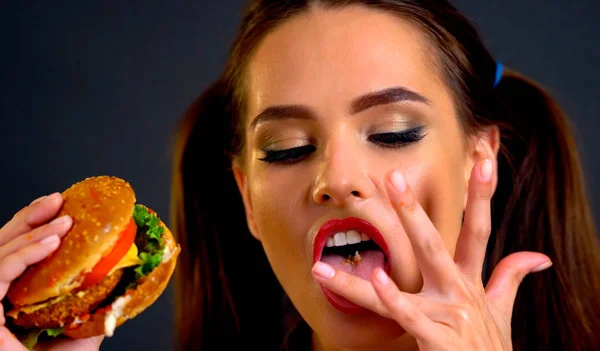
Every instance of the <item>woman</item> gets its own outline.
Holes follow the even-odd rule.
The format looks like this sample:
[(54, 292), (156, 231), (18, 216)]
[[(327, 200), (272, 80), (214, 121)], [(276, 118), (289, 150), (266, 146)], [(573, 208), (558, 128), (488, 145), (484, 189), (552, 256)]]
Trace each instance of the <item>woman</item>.
[[(600, 304), (594, 289), (600, 285), (600, 253), (587, 201), (577, 153), (565, 117), (549, 96), (531, 81), (497, 64), (467, 20), (445, 1), (321, 1), (253, 1), (247, 11), (223, 74), (190, 108), (181, 129), (174, 174), (173, 224), (185, 249), (177, 275), (177, 322), (182, 349), (190, 350), (238, 347), (299, 350), (392, 349), (452, 349), (511, 349), (527, 350), (554, 349), (586, 350), (600, 347), (596, 331), (600, 325)], [(312, 264), (318, 228), (332, 219), (364, 218), (379, 231), (389, 249), (390, 281), (383, 285), (371, 276), (383, 264), (376, 251), (364, 254), (359, 265), (329, 253), (320, 258), (331, 265)], [(407, 189), (403, 195), (394, 189), (391, 180), (399, 174)], [(355, 225), (350, 219), (345, 235)], [(319, 267), (328, 279), (317, 275)]]
[[(600, 252), (586, 198), (578, 157), (566, 120), (551, 98), (532, 82), (497, 63), (482, 44), (475, 30), (451, 5), (443, 1), (306, 1), (255, 1), (250, 5), (222, 76), (193, 103), (182, 123), (174, 172), (173, 227), (183, 248), (177, 274), (177, 315), (180, 349), (190, 350), (245, 348), (267, 350), (366, 350), (561, 349), (588, 350), (600, 346), (597, 335), (599, 303), (593, 290), (600, 285)], [(43, 223), (61, 200), (53, 198), (28, 207), (3, 229), (2, 237), (16, 237), (35, 229), (51, 233)], [(52, 246), (37, 244), (8, 257), (23, 267), (51, 252)], [(43, 211), (48, 212), (18, 229), (14, 223)]]

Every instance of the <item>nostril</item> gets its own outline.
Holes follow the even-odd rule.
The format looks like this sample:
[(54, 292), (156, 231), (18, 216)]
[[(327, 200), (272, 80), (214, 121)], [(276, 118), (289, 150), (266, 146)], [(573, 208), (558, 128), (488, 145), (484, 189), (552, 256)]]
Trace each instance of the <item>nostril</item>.
[(336, 198), (335, 203), (341, 202), (339, 203), (349, 200), (350, 197), (359, 198), (363, 196), (363, 192), (356, 190), (354, 190), (349, 192), (345, 192), (346, 196), (342, 196), (341, 192), (338, 197), (336, 194), (328, 193), (323, 192), (319, 194), (315, 194), (315, 200), (321, 203), (325, 203), (331, 201)]

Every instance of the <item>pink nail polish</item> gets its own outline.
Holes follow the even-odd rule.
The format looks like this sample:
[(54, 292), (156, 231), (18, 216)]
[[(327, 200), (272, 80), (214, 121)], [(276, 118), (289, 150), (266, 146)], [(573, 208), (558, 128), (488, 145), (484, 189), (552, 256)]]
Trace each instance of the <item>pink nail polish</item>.
[(486, 159), (481, 166), (480, 171), (481, 176), (482, 180), (486, 182), (490, 180), (492, 175), (492, 162), (490, 159)]
[(62, 216), (57, 218), (50, 222), (51, 226), (52, 225), (58, 226), (64, 224), (69, 220), (69, 216), (68, 215), (64, 215)]
[(60, 240), (58, 236), (56, 235), (52, 235), (50, 236), (45, 238), (41, 240), (40, 241), (41, 244), (49, 245), (52, 246), (58, 243), (59, 243)]
[(534, 273), (542, 271), (552, 266), (552, 262), (550, 261), (543, 263), (532, 270), (531, 272)]
[(46, 197), (47, 199), (47, 195), (43, 195), (45, 196), (42, 196), (38, 198), (30, 203), (30, 206), (35, 204), (38, 203), (42, 202)]
[(407, 187), (405, 179), (401, 172), (397, 171), (394, 171), (391, 176), (391, 180), (392, 184), (397, 191), (401, 193), (403, 193), (406, 191)]
[(389, 281), (389, 279), (388, 275), (382, 270), (380, 268), (376, 274), (376, 278), (378, 282), (382, 285), (387, 285)]
[(43, 200), (40, 201), (44, 203), (51, 201), (55, 201), (54, 200), (61, 196), (61, 194), (57, 192), (55, 192), (49, 195), (45, 196)]
[(326, 279), (330, 279), (334, 277), (335, 273), (335, 270), (330, 266), (329, 265), (319, 261), (317, 262), (316, 262), (313, 268), (313, 272), (317, 275), (321, 277)]

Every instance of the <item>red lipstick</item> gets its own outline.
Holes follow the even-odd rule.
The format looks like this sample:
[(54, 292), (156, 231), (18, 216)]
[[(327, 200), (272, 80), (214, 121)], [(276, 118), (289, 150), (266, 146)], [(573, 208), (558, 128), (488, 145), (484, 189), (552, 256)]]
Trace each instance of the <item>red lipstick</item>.
[(381, 249), (387, 258), (389, 258), (389, 248), (378, 229), (369, 222), (363, 219), (355, 217), (349, 217), (347, 218), (330, 220), (324, 223), (320, 228), (316, 236), (314, 241), (313, 260), (313, 264), (320, 260), (324, 248), (329, 237), (334, 235), (339, 232), (346, 232), (353, 229), (365, 234), (369, 236)]
[[(355, 230), (368, 236), (373, 240), (382, 251), (385, 256), (385, 261), (384, 270), (389, 274), (391, 266), (389, 260), (389, 248), (383, 237), (374, 225), (363, 219), (355, 217), (348, 218), (329, 220), (321, 226), (314, 240), (313, 257), (313, 264), (320, 260), (328, 238), (340, 232), (346, 232), (350, 230)], [(360, 313), (366, 309), (358, 305), (322, 286), (321, 287), (325, 298), (330, 302), (333, 307), (342, 312), (347, 313)]]

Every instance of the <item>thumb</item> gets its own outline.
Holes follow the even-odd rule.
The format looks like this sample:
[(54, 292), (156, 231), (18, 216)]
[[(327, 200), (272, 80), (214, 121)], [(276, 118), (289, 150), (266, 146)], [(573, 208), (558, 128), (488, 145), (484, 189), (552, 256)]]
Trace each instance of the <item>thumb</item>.
[(488, 300), (500, 308), (508, 317), (512, 317), (512, 312), (515, 298), (520, 284), (527, 274), (541, 271), (549, 267), (553, 264), (546, 255), (534, 252), (517, 252), (510, 255), (501, 260), (495, 268), (485, 289)]

